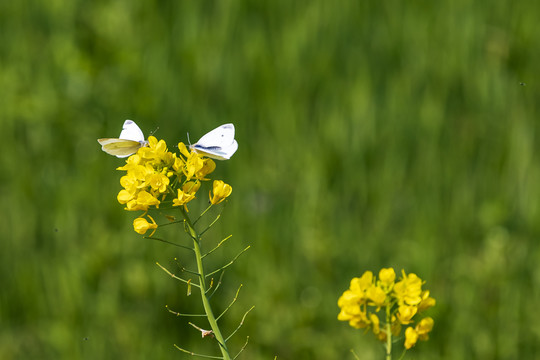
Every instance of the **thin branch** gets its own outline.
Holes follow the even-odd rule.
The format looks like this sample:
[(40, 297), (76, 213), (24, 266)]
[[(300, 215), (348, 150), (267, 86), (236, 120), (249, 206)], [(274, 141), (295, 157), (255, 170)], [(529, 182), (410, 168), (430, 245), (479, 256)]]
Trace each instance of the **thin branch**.
[(213, 226), (220, 218), (223, 211), (223, 208), (220, 213), (216, 217), (200, 234), (200, 236), (201, 236)]
[(239, 292), (243, 285), (241, 284), (238, 289), (235, 295), (235, 296), (231, 302), (227, 307), (216, 319), (217, 322), (229, 309), (236, 301), (238, 297)]
[[(170, 221), (166, 223), (158, 225), (158, 227), (163, 227), (168, 226), (179, 223), (183, 223), (184, 221), (184, 219), (180, 219), (182, 220), (176, 220)], [(173, 209), (172, 207), (171, 209)]]
[(182, 267), (181, 270), (181, 271), (189, 273), (195, 275), (200, 276), (200, 274), (198, 272), (187, 269)]
[(207, 257), (205, 256), (209, 255), (216, 250), (226, 241), (232, 237), (232, 235), (229, 235), (229, 236), (225, 238), (218, 243), (216, 247), (215, 247), (211, 250), (202, 256), (202, 258)]
[(145, 237), (143, 238), (159, 241), (168, 244), (183, 248), (193, 251), (193, 248), (190, 247), (177, 244), (163, 239), (152, 237)]
[(194, 226), (205, 214), (213, 205), (214, 204), (210, 204), (199, 216), (193, 223)]
[(404, 357), (407, 349), (404, 348), (400, 357), (399, 356), (399, 360), (402, 360)]
[(226, 342), (240, 329), (243, 324), (246, 317), (249, 312), (254, 309), (255, 306), (252, 306), (244, 315), (240, 323), (236, 329), (225, 339), (225, 343)]
[(238, 355), (234, 356), (233, 360), (237, 358), (240, 354), (241, 353), (243, 352), (247, 345), (249, 340), (249, 336), (248, 335), (245, 343), (237, 354)]
[(166, 309), (171, 313), (177, 316), (192, 317), (206, 317), (206, 314), (184, 314), (177, 312), (174, 311), (169, 308), (167, 304), (166, 307), (165, 305)]
[[(208, 299), (211, 299), (216, 292), (220, 286), (222, 282), (222, 277), (223, 279), (224, 273), (226, 271), (223, 271), (220, 276), (217, 284), (212, 293), (208, 297)], [(208, 292), (210, 289), (210, 288), (206, 291)]]
[(176, 257), (175, 259), (174, 259), (178, 267), (182, 272), (186, 272), (190, 273), (194, 275), (200, 276), (200, 273), (193, 271), (183, 267), (180, 263)]
[(206, 355), (202, 354), (195, 353), (181, 348), (175, 344), (173, 345), (179, 350), (190, 355), (195, 356), (212, 359), (223, 359), (223, 357), (213, 356)]
[(201, 287), (197, 284), (191, 283), (191, 281), (190, 280), (186, 280), (177, 276), (173, 274), (168, 270), (160, 264), (157, 261), (156, 263), (157, 265), (168, 274), (172, 277), (189, 285), (194, 286), (198, 288), (200, 288)]
[(229, 263), (214, 271), (206, 275), (206, 277), (208, 277), (230, 266), (235, 262), (237, 258), (250, 248), (250, 246), (248, 246), (244, 249), (233, 258)]

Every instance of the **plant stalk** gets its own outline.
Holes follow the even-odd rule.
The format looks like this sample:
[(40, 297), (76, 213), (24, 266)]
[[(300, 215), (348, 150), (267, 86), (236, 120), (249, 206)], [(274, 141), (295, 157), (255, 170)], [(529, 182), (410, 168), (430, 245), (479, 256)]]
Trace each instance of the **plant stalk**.
[(391, 360), (392, 344), (391, 320), (391, 313), (390, 315), (391, 306), (389, 303), (386, 307), (386, 332), (387, 336), (386, 343), (386, 360)]
[(231, 360), (228, 349), (213, 312), (209, 301), (206, 295), (207, 290), (206, 286), (205, 275), (200, 246), (200, 238), (193, 225), (188, 215), (184, 209), (180, 209), (185, 220), (189, 234), (193, 240), (194, 250), (196, 257), (197, 267), (199, 275), (199, 281), (202, 303), (209, 323), (215, 337), (219, 344), (222, 355), (224, 360)]

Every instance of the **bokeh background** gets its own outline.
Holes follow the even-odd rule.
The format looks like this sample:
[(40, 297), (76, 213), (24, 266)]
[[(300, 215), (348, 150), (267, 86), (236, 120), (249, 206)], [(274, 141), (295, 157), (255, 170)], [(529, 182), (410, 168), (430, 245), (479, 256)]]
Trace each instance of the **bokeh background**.
[[(351, 359), (351, 347), (364, 359), (382, 359), (382, 348), (373, 338), (337, 320), (337, 300), (353, 277), (388, 266), (419, 274), (438, 303), (430, 312), (436, 323), (430, 341), (419, 343), (408, 356), (419, 359), (540, 359), (540, 220), (539, 91), (540, 38), (538, 34), (539, 3), (521, 0), (477, 1), (261, 1), (22, 1), (0, 1), (0, 277), (0, 359), (191, 359), (172, 345), (217, 355), (216, 345), (166, 310), (165, 305), (182, 312), (200, 311), (197, 296), (186, 297), (186, 289), (155, 266), (155, 261), (174, 269), (173, 258), (183, 259), (187, 253), (140, 236), (131, 229), (134, 216), (116, 202), (122, 161), (103, 153), (95, 139), (119, 135), (124, 119), (134, 119), (144, 131), (165, 139), (171, 148), (189, 132), (192, 142), (221, 123), (235, 123), (239, 150), (230, 161), (219, 162), (215, 175), (231, 184), (234, 190), (220, 222), (209, 234), (210, 243), (232, 233), (230, 243), (214, 258), (217, 265), (248, 245), (252, 246), (225, 275), (220, 293), (214, 298), (216, 309), (223, 309), (243, 283), (239, 298), (222, 324), (227, 333), (235, 328), (246, 310), (256, 305), (230, 346), (238, 351), (249, 334), (250, 342), (240, 359)], [(179, 228), (169, 236), (182, 236)]]

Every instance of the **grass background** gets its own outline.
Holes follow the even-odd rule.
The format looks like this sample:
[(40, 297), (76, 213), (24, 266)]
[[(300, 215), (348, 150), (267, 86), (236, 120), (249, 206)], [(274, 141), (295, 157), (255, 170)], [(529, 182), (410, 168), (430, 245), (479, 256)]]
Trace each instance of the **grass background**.
[(210, 234), (214, 242), (227, 233), (235, 236), (219, 256), (230, 257), (249, 244), (253, 247), (227, 272), (216, 308), (224, 308), (242, 283), (241, 296), (222, 326), (230, 332), (250, 306), (256, 305), (230, 346), (238, 350), (249, 334), (250, 342), (242, 359), (350, 359), (351, 347), (364, 359), (381, 359), (382, 352), (375, 340), (337, 320), (337, 300), (353, 277), (388, 266), (419, 274), (438, 303), (431, 312), (436, 326), (429, 342), (419, 344), (408, 357), (420, 359), (535, 359), (540, 357), (540, 248), (538, 244), (540, 232), (539, 86), (540, 42), (537, 25), (540, 5), (523, 0), (478, 2), (460, 0), (422, 1), (222, 1), (21, 1), (0, 2), (0, 207), (0, 359), (158, 359), (191, 358), (175, 349), (172, 344), (207, 353), (218, 350), (180, 319), (165, 311), (165, 304), (180, 312), (196, 311), (199, 302), (153, 264), (157, 261), (172, 268), (172, 258), (187, 255), (160, 243), (145, 240), (133, 232), (131, 223), (136, 214), (125, 212), (116, 201), (121, 160), (102, 153), (95, 139), (119, 134), (123, 120), (134, 119), (147, 134), (159, 127), (155, 135), (172, 145), (186, 139), (186, 131), (195, 139), (222, 123), (234, 122), (240, 149), (230, 161), (219, 163), (215, 174), (235, 188), (220, 223)]

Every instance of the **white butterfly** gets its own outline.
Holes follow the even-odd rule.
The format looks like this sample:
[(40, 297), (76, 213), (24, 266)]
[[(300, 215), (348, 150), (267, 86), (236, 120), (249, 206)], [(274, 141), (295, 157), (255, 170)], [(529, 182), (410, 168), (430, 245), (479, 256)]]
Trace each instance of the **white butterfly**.
[(196, 143), (190, 146), (191, 149), (200, 154), (218, 160), (227, 160), (238, 150), (238, 142), (234, 139), (235, 131), (234, 124), (224, 124), (206, 134)]
[(102, 145), (102, 150), (107, 153), (118, 157), (119, 158), (125, 158), (137, 152), (139, 148), (149, 145), (145, 139), (143, 133), (133, 120), (126, 120), (123, 125), (123, 129), (118, 138), (104, 138), (96, 140)]

